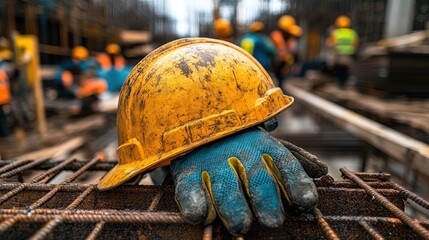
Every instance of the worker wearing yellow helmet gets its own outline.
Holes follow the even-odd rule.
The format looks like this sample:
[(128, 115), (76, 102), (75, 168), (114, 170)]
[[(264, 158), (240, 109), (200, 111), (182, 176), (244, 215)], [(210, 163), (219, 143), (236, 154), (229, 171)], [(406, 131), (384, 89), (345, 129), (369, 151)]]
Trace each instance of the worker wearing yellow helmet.
[(335, 50), (334, 64), (334, 75), (338, 78), (340, 87), (344, 87), (349, 76), (354, 61), (353, 59), (356, 53), (357, 48), (359, 43), (359, 40), (357, 32), (351, 28), (351, 22), (350, 18), (344, 15), (340, 15), (335, 21), (336, 29), (332, 31), (329, 37), (327, 42), (328, 46)]
[(276, 50), (274, 45), (270, 39), (263, 33), (265, 26), (262, 22), (258, 21), (253, 21), (249, 26), (249, 32), (242, 36), (237, 42), (237, 44), (257, 59), (259, 63), (268, 71), (272, 71), (272, 64), (275, 60), (276, 54)]
[(217, 38), (224, 41), (233, 42), (233, 29), (232, 24), (228, 20), (221, 18), (217, 19), (216, 19), (214, 23), (213, 30), (216, 37)]
[[(170, 165), (170, 170), (175, 182), (175, 196), (181, 212), (187, 221), (194, 224), (202, 223), (209, 224), (219, 217), (231, 233), (235, 235), (246, 233), (250, 228), (254, 216), (263, 225), (269, 227), (280, 227), (284, 219), (284, 210), (281, 197), (282, 192), (287, 203), (302, 211), (312, 210), (317, 203), (318, 195), (314, 184), (310, 177), (320, 177), (327, 172), (326, 166), (301, 149), (283, 141), (271, 137), (261, 126), (271, 130), (274, 126), (273, 117), (290, 106), (294, 99), (283, 94), (282, 90), (274, 85), (270, 77), (261, 65), (249, 54), (241, 48), (228, 42), (205, 38), (188, 38), (174, 41), (162, 46), (154, 51), (136, 65), (124, 84), (119, 97), (117, 122), (119, 163), (98, 183), (98, 188), (104, 190), (115, 187), (128, 181), (138, 174), (163, 166)], [(313, 171), (308, 168), (306, 173), (302, 166), (314, 166), (319, 172)], [(298, 160), (291, 152), (297, 153)], [(307, 163), (301, 165), (300, 161)]]
[(275, 75), (279, 82), (279, 86), (282, 86), (284, 78), (291, 73), (292, 66), (297, 62), (297, 40), (302, 34), (302, 30), (296, 23), (295, 18), (289, 15), (284, 15), (279, 18), (277, 23), (278, 29), (271, 33), (271, 38), (277, 49), (278, 61), (279, 61), (276, 68)]

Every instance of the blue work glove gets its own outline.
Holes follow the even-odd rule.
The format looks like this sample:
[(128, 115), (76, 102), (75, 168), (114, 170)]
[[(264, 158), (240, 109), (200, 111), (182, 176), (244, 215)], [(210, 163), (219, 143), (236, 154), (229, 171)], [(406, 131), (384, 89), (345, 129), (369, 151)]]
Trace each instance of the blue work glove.
[[(313, 182), (292, 152), (296, 152), (297, 157), (305, 162), (306, 169), (313, 173), (313, 177), (319, 177), (327, 173), (327, 167), (305, 151), (288, 143), (274, 138), (264, 131), (259, 129), (249, 129), (197, 148), (192, 152), (172, 162), (170, 170), (175, 182), (175, 192), (176, 200), (182, 213), (187, 221), (194, 224), (212, 222), (218, 215), (230, 232), (235, 235), (247, 233), (253, 221), (252, 210), (260, 224), (271, 228), (282, 226), (284, 219), (284, 211), (281, 198), (282, 191), (288, 203), (303, 211), (311, 210), (316, 206), (318, 198), (317, 190)], [(291, 146), (291, 152), (285, 146)], [(249, 200), (249, 205), (246, 194)]]

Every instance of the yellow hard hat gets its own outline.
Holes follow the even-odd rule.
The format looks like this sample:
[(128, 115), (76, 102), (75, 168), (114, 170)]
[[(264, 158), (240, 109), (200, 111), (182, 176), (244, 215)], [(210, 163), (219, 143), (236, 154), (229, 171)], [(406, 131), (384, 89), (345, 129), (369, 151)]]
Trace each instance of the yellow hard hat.
[(81, 60), (87, 59), (89, 55), (88, 49), (82, 46), (77, 46), (73, 48), (72, 51), (71, 56), (72, 54), (72, 58), (76, 59)]
[(277, 23), (279, 28), (283, 30), (284, 31), (288, 31), (288, 28), (296, 23), (295, 18), (289, 15), (283, 15), (278, 21)]
[(214, 23), (214, 32), (216, 36), (221, 37), (228, 37), (232, 35), (233, 31), (231, 23), (228, 20), (224, 19), (217, 19)]
[(118, 147), (117, 151), (119, 162), (98, 184), (98, 189), (108, 189), (120, 185), (139, 173), (170, 164), (173, 159), (199, 146), (269, 120), (292, 104), (294, 98), (284, 95), (281, 89), (275, 86), (271, 78), (257, 60), (240, 47), (224, 41), (206, 38), (185, 38), (168, 43), (155, 50), (136, 65), (129, 75), (120, 92), (117, 117)]
[(350, 18), (344, 15), (339, 16), (336, 20), (336, 26), (339, 28), (349, 28), (351, 26), (351, 22)]
[(120, 53), (121, 51), (121, 49), (119, 45), (114, 43), (111, 43), (106, 46), (106, 52), (109, 54), (116, 55)]
[(293, 25), (289, 27), (288, 32), (290, 34), (293, 36), (297, 37), (301, 37), (302, 35), (302, 31), (301, 27), (300, 27), (297, 25)]
[(258, 32), (263, 31), (265, 27), (264, 23), (263, 23), (259, 21), (254, 21), (256, 22), (251, 23), (249, 27), (249, 30), (252, 32)]

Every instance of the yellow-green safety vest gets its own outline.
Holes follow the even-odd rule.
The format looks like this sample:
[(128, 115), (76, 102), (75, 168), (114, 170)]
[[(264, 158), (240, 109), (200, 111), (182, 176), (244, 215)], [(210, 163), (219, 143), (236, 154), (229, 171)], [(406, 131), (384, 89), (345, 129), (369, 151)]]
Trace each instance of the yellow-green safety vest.
[(357, 34), (353, 29), (347, 28), (339, 28), (335, 30), (334, 29), (333, 35), (335, 39), (335, 46), (337, 54), (342, 55), (350, 55), (354, 54), (356, 50), (355, 43), (357, 40)]

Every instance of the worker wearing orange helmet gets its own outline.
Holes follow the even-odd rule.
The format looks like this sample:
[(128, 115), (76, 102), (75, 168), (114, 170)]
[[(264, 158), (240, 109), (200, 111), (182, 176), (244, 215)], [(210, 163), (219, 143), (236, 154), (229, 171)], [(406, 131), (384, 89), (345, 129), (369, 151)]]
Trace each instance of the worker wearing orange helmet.
[(98, 183), (98, 188), (102, 190), (111, 189), (132, 179), (139, 174), (164, 166), (170, 166), (170, 171), (175, 183), (175, 198), (181, 212), (187, 222), (194, 224), (210, 224), (218, 217), (233, 235), (245, 234), (250, 228), (255, 217), (261, 225), (273, 228), (282, 226), (285, 217), (282, 196), (287, 204), (302, 212), (314, 210), (318, 197), (317, 189), (310, 177), (320, 177), (327, 173), (326, 165), (316, 160), (314, 156), (291, 144), (271, 137), (267, 131), (274, 129), (276, 125), (275, 116), (293, 103), (293, 98), (283, 94), (282, 90), (275, 86), (269, 75), (255, 59), (243, 49), (228, 42), (206, 38), (188, 38), (174, 41), (159, 48), (150, 54), (134, 67), (121, 91), (118, 104), (117, 130), (118, 134), (118, 164)]
[(89, 53), (88, 49), (82, 46), (77, 46), (72, 49), (71, 54), (71, 58), (66, 60), (61, 64), (60, 69), (57, 73), (55, 81), (58, 91), (58, 96), (61, 98), (74, 98), (75, 96), (73, 90), (74, 87), (78, 85), (76, 82), (79, 78), (89, 67), (89, 63), (88, 61), (89, 57)]
[(10, 134), (7, 124), (7, 117), (5, 111), (6, 106), (8, 105), (11, 99), (11, 93), (9, 80), (9, 76), (13, 68), (11, 62), (13, 59), (13, 54), (9, 46), (9, 42), (5, 37), (0, 37), (0, 137), (8, 137)]
[(221, 18), (217, 19), (216, 19), (214, 23), (213, 30), (216, 37), (217, 38), (221, 40), (230, 42), (234, 42), (233, 33), (233, 28), (231, 22), (225, 19)]
[(259, 61), (260, 64), (268, 71), (272, 71), (272, 65), (276, 56), (276, 51), (275, 47), (271, 41), (269, 37), (265, 36), (263, 33), (265, 26), (262, 22), (258, 21), (250, 23), (249, 29), (249, 33), (246, 34), (238, 40), (238, 45), (248, 52)]
[(284, 15), (277, 21), (278, 30), (273, 31), (271, 34), (271, 38), (277, 48), (278, 58), (279, 63), (275, 72), (277, 78), (279, 82), (279, 86), (282, 86), (283, 81), (286, 75), (291, 73), (292, 68), (290, 67), (297, 62), (297, 40), (302, 34), (302, 30), (296, 23), (295, 18), (289, 15)]
[(121, 55), (121, 47), (115, 43), (111, 43), (106, 46), (105, 53), (98, 54), (97, 61), (100, 67), (98, 71), (98, 76), (106, 80), (108, 85), (108, 92), (118, 92), (122, 86), (123, 83), (131, 70), (130, 68), (126, 66), (125, 58)]
[(8, 105), (11, 99), (10, 86), (8, 76), (6, 72), (1, 67), (3, 61), (0, 60), (0, 137), (8, 137), (10, 134), (7, 125), (7, 119), (5, 111), (5, 106)]
[(350, 18), (344, 15), (340, 15), (336, 20), (336, 29), (332, 31), (327, 41), (327, 45), (335, 50), (334, 64), (334, 75), (338, 78), (340, 87), (344, 87), (349, 76), (354, 61), (353, 59), (356, 53), (359, 42), (358, 34), (351, 27), (351, 22)]

